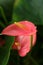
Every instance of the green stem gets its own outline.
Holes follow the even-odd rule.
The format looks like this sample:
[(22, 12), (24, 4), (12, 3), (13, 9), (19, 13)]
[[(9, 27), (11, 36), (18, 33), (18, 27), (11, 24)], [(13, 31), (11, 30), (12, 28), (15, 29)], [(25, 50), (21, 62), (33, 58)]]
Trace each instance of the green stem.
[(31, 60), (34, 64), (35, 65), (39, 65), (35, 59), (29, 54), (30, 61)]
[(0, 32), (0, 37), (2, 35)]
[(0, 6), (1, 13), (6, 24), (7, 24), (7, 19), (4, 12), (3, 8)]
[[(29, 53), (29, 57), (30, 59), (34, 64), (35, 65), (39, 65), (33, 57), (31, 56), (32, 52), (32, 51)], [(33, 40), (33, 36), (31, 34), (31, 48), (32, 50), (33, 43), (32, 44)]]

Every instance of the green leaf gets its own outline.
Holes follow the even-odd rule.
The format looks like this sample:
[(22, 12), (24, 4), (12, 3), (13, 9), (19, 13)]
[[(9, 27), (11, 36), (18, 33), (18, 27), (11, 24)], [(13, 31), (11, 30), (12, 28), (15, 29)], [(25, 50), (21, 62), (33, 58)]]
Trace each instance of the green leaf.
[(20, 60), (19, 55), (17, 51), (18, 50), (11, 50), (9, 61), (8, 65), (20, 65)]
[(0, 65), (6, 65), (8, 62), (10, 54), (10, 49), (11, 51), (12, 44), (14, 40), (14, 37), (6, 36), (5, 37), (5, 41), (6, 39), (5, 43), (6, 42), (4, 46), (2, 47), (0, 47)]
[[(18, 21), (23, 20), (27, 20), (31, 21), (37, 25), (43, 25), (43, 0), (16, 0), (14, 5), (13, 16), (12, 21)], [(18, 1), (18, 2), (17, 3), (17, 1)]]
[(0, 13), (0, 17), (2, 21), (6, 22), (7, 21), (9, 25), (9, 20), (11, 22), (12, 17), (13, 5), (13, 4), (15, 0), (0, 0), (0, 8), (1, 6)]

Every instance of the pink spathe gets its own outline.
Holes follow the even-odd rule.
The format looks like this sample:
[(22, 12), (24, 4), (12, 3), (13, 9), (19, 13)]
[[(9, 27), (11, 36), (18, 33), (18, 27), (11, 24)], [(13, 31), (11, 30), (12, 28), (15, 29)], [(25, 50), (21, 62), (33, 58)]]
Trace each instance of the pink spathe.
[[(32, 40), (32, 44), (34, 47), (36, 40), (36, 31), (37, 33), (36, 27), (32, 22), (26, 21), (21, 21), (17, 23), (24, 25), (22, 26), (24, 26), (24, 28), (20, 28), (22, 27), (15, 25), (17, 24), (12, 24), (6, 27), (2, 32), (3, 35), (14, 36), (15, 36), (15, 40), (13, 46), (12, 47), (13, 49), (17, 49), (20, 56), (23, 57), (29, 52), (31, 48), (30, 49), (31, 45), (31, 35), (33, 39)], [(15, 43), (16, 43), (16, 44), (15, 45)]]

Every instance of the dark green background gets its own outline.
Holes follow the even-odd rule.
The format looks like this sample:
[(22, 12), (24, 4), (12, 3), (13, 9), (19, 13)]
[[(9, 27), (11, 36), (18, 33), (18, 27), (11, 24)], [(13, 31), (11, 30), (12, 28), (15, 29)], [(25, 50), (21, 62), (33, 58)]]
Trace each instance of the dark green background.
[[(43, 0), (0, 0), (0, 33), (2, 31), (3, 28), (14, 22), (17, 21), (17, 22), (22, 20), (27, 20), (33, 22), (37, 26), (37, 41), (36, 41), (36, 44), (32, 49), (26, 56), (22, 58), (22, 57), (21, 57), (18, 55), (17, 51), (11, 50), (11, 49), (10, 50), (6, 52), (6, 50), (8, 50), (9, 48), (7, 48), (9, 43), (10, 43), (10, 46), (9, 47), (12, 45), (11, 41), (13, 42), (14, 41), (13, 39), (15, 39), (11, 37), (11, 38), (8, 36), (8, 40), (11, 40), (8, 43), (7, 40), (6, 41), (7, 43), (6, 44), (7, 44), (7, 47), (6, 47), (6, 45), (5, 46), (6, 48), (7, 48), (6, 50), (3, 50), (3, 48), (0, 48), (0, 52), (2, 52), (2, 54), (0, 54), (0, 65), (6, 65), (7, 64), (7, 65), (43, 65)], [(2, 61), (1, 59), (2, 59), (1, 56), (2, 56), (2, 54), (4, 54), (3, 57), (6, 60), (5, 62), (4, 60)], [(9, 53), (10, 53), (10, 58), (9, 58), (9, 62), (7, 63), (7, 61), (8, 59), (7, 56), (9, 56)], [(4, 36), (5, 40), (7, 38), (7, 36)], [(6, 56), (5, 58), (4, 55)], [(30, 54), (32, 55), (30, 56)], [(5, 51), (5, 53), (4, 52)], [(3, 52), (2, 52), (3, 51)], [(11, 52), (11, 53), (10, 52)]]

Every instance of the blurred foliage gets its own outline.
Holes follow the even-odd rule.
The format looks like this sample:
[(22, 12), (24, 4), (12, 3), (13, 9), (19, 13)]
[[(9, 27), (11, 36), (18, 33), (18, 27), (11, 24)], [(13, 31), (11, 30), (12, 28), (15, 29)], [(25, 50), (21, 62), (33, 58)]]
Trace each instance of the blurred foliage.
[[(10, 51), (12, 46), (13, 40), (14, 42), (14, 37), (8, 36), (1, 36), (5, 38), (3, 39), (6, 40), (4, 45), (1, 47), (0, 48), (0, 64), (2, 65), (6, 65), (8, 61), (10, 55)], [(0, 42), (0, 44), (1, 44), (1, 43)]]
[(5, 25), (5, 21), (8, 25), (11, 21), (12, 17), (13, 5), (13, 4), (15, 0), (0, 0), (0, 19), (3, 23), (4, 22)]
[(15, 4), (14, 4), (13, 17), (13, 21), (28, 20), (31, 21), (37, 25), (43, 25), (43, 0), (16, 0)]
[[(10, 20), (11, 22), (12, 14), (13, 4), (14, 0), (0, 0), (0, 32), (1, 34), (2, 29), (9, 24)], [(10, 54), (11, 47), (14, 40), (14, 37), (8, 36), (1, 36), (5, 38), (3, 39), (6, 40), (5, 43), (5, 45), (1, 47), (0, 48), (0, 65), (5, 65), (9, 62), (8, 61)], [(0, 44), (1, 44), (1, 43), (0, 42)]]
[[(37, 31), (38, 29), (37, 34), (37, 40), (36, 44), (28, 54), (24, 57), (23, 58), (19, 56), (17, 51), (16, 50), (11, 50), (11, 49), (12, 43), (14, 40), (13, 39), (15, 38), (11, 37), (5, 36), (4, 37), (6, 41), (6, 43), (5, 48), (3, 45), (3, 48), (0, 48), (0, 65), (6, 65), (6, 64), (9, 65), (43, 65), (43, 0), (0, 0), (0, 32), (1, 32), (3, 28), (12, 23), (16, 21), (19, 22), (17, 21), (26, 20), (33, 22), (37, 27)], [(10, 53), (10, 49), (11, 51), (11, 55)], [(9, 57), (9, 53), (10, 55), (10, 59)], [(6, 63), (8, 62), (9, 63), (8, 64)], [(9, 62), (8, 61), (8, 60), (9, 58)]]

